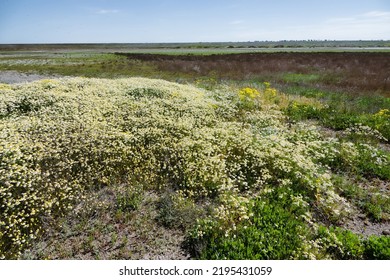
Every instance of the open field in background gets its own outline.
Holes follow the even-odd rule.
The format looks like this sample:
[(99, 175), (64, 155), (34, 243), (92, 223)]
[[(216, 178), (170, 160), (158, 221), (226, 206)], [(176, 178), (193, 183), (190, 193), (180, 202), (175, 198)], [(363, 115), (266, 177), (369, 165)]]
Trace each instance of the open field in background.
[(39, 46), (33, 45), (19, 51), (10, 51), (11, 47), (0, 46), (0, 69), (47, 74), (95, 77), (109, 77), (144, 76), (168, 79), (173, 81), (182, 79), (192, 82), (196, 79), (206, 77), (222, 80), (246, 81), (251, 80), (269, 81), (280, 84), (303, 84), (307, 86), (326, 87), (330, 89), (354, 90), (354, 94), (363, 91), (377, 92), (384, 95), (389, 94), (390, 89), (389, 72), (390, 67), (388, 59), (390, 50), (382, 47), (382, 51), (364, 49), (356, 53), (356, 49), (348, 51), (332, 48), (325, 52), (323, 48), (295, 48), (287, 52), (284, 48), (281, 52), (276, 48), (270, 48), (265, 53), (263, 48), (256, 52), (249, 48), (234, 48), (230, 53), (229, 48), (188, 48), (181, 47), (173, 48), (162, 47), (158, 48), (153, 44), (146, 49), (133, 48), (123, 49), (122, 45), (108, 45), (104, 48), (100, 45), (87, 45), (79, 49), (72, 45), (55, 46)]
[(271, 41), (233, 42), (209, 42), (187, 43), (127, 43), (105, 44), (18, 44), (4, 44), (0, 45), (0, 51), (55, 51), (61, 50), (62, 51), (102, 51), (107, 50), (111, 52), (121, 50), (129, 51), (136, 50), (143, 50), (147, 52), (149, 50), (166, 50), (213, 49), (265, 49), (276, 50), (281, 48), (292, 49), (300, 49), (311, 48), (315, 49), (320, 48), (325, 48), (334, 50), (339, 48), (354, 49), (381, 49), (390, 48), (390, 41), (386, 40), (368, 41), (319, 41), (307, 40), (305, 41), (281, 41), (277, 42)]
[[(271, 42), (244, 43), (228, 45), (200, 44), (131, 45), (104, 45), (0, 46), (0, 257), (31, 259), (184, 259), (188, 258), (217, 259), (390, 259), (390, 54), (388, 50), (335, 51), (334, 47), (389, 47), (389, 41), (372, 42), (286, 42), (277, 46)], [(41, 79), (32, 83), (12, 83)], [(319, 48), (333, 48), (326, 52)]]
[(169, 55), (147, 54), (132, 54), (116, 53), (127, 57), (131, 61), (139, 61), (152, 63), (159, 71), (175, 74), (179, 77), (183, 74), (193, 78), (208, 77), (220, 80), (251, 81), (271, 81), (279, 84), (311, 86), (332, 90), (343, 89), (347, 91), (368, 91), (382, 93), (390, 96), (389, 53), (330, 53), (326, 52), (304, 53), (249, 53), (201, 56), (197, 55)]

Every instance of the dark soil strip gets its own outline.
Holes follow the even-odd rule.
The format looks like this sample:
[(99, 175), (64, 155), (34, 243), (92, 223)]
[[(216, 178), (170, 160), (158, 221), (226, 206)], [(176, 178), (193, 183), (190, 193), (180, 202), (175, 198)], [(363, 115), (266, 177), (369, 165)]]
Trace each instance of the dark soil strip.
[(337, 52), (300, 53), (294, 52), (286, 52), (284, 53), (256, 53), (197, 55), (132, 54), (128, 53), (116, 53), (117, 55), (126, 56), (128, 59), (151, 62), (157, 66), (161, 71), (167, 71), (175, 73), (184, 73), (196, 76), (208, 76), (213, 75), (218, 78), (239, 80), (271, 77), (275, 82), (284, 82), (283, 73), (316, 74), (321, 77), (314, 82), (321, 86), (326, 86), (356, 91), (374, 91), (390, 96), (390, 53), (350, 52), (341, 53)]

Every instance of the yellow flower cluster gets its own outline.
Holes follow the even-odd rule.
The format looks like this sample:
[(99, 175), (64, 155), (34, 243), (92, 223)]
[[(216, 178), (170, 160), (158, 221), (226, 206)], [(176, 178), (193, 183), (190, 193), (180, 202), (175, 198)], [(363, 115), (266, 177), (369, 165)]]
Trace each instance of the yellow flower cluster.
[(277, 90), (274, 88), (267, 88), (266, 87), (265, 94), (270, 96), (271, 97), (276, 97), (277, 93)]
[(239, 93), (239, 97), (242, 101), (247, 100), (252, 100), (257, 98), (258, 96), (259, 98), (260, 93), (259, 91), (253, 88), (246, 87), (241, 89), (240, 89)]
[(382, 109), (376, 113), (375, 116), (380, 117), (390, 117), (390, 110), (388, 109)]
[(262, 84), (266, 87), (265, 88), (264, 94), (267, 96), (272, 97), (276, 97), (278, 92), (277, 89), (271, 87), (271, 84), (269, 82), (265, 82)]

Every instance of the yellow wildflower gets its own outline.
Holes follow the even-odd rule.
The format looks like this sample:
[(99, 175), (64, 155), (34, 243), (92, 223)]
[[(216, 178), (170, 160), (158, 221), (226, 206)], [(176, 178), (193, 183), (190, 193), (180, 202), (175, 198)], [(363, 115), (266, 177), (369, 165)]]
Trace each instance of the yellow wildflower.
[(382, 117), (390, 117), (390, 110), (388, 109), (382, 109), (378, 111), (375, 115), (375, 116)]
[(251, 100), (256, 98), (260, 95), (259, 91), (253, 88), (245, 87), (247, 88), (242, 88), (239, 92), (239, 96), (241, 100), (245, 100), (249, 99)]

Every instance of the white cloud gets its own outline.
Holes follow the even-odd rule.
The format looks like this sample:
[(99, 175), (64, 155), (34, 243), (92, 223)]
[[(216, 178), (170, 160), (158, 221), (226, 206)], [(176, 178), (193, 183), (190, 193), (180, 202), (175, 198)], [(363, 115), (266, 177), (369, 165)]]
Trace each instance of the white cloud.
[(374, 18), (372, 17), (379, 18), (390, 18), (390, 12), (384, 11), (373, 11), (366, 13), (361, 16), (368, 17), (369, 17)]
[(101, 9), (99, 10), (98, 11), (97, 9), (96, 14), (112, 14), (119, 13), (119, 10), (113, 9)]
[(246, 26), (245, 29), (239, 30), (234, 34), (237, 40), (284, 40), (315, 39), (322, 40), (326, 39), (345, 40), (390, 40), (390, 12), (386, 11), (371, 11), (363, 14), (353, 15), (347, 15), (344, 17), (332, 18), (315, 24), (305, 25), (290, 25), (286, 26), (280, 25), (274, 27), (270, 26), (266, 28), (255, 28), (251, 26)]
[(328, 20), (319, 26), (319, 34), (323, 34), (330, 38), (335, 37), (338, 39), (390, 39), (390, 12), (386, 11), (371, 11), (366, 13), (350, 17), (340, 18), (332, 18)]
[(364, 23), (368, 24), (374, 22), (389, 23), (390, 19), (390, 12), (384, 11), (372, 11), (363, 14), (352, 16), (354, 17), (336, 18), (332, 18), (328, 20), (327, 19), (327, 23), (339, 23), (343, 22), (351, 24), (360, 24)]
[(236, 20), (232, 21), (228, 24), (233, 25), (238, 25), (243, 23), (243, 21), (241, 20)]
[(352, 17), (344, 17), (342, 18), (332, 18), (327, 20), (326, 23), (339, 23), (350, 22), (356, 20), (356, 18)]

